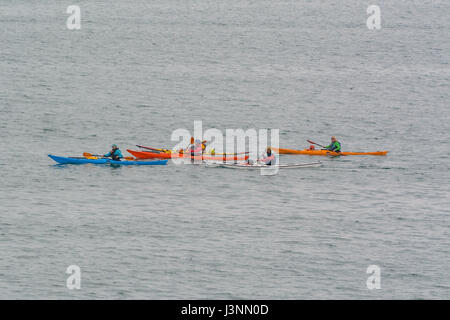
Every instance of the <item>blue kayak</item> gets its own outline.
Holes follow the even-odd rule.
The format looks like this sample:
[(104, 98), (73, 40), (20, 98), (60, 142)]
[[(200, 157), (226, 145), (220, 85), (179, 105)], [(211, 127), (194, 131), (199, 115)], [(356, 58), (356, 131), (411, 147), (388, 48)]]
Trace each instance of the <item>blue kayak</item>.
[(126, 165), (167, 165), (168, 160), (144, 161), (126, 161), (128, 160), (121, 161), (117, 161), (105, 158), (95, 159), (90, 159), (79, 157), (81, 158), (75, 157), (63, 157), (51, 155), (47, 155), (59, 164), (85, 164), (89, 163), (94, 164), (103, 164)]

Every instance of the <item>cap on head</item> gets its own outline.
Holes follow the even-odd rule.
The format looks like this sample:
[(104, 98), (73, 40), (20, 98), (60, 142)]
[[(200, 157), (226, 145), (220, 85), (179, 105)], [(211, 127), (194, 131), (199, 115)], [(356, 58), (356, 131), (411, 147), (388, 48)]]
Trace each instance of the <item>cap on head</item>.
[(117, 149), (118, 148), (116, 144), (113, 144), (112, 147), (113, 149)]

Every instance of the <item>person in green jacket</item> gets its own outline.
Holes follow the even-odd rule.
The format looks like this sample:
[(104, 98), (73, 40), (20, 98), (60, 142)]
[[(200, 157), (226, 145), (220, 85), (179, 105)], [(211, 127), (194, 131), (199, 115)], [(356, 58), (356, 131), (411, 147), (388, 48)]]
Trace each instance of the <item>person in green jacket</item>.
[(335, 136), (332, 136), (331, 139), (331, 144), (325, 147), (325, 149), (330, 151), (337, 152), (341, 152), (341, 143), (338, 141), (337, 140)]

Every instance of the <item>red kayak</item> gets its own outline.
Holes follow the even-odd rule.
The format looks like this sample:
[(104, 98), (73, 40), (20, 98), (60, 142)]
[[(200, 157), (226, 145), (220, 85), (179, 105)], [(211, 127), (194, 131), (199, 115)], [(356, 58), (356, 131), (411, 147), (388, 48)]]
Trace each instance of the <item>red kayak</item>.
[(187, 158), (191, 159), (192, 158), (196, 160), (205, 160), (228, 161), (244, 161), (248, 159), (249, 155), (236, 156), (228, 155), (224, 156), (204, 155), (191, 156), (190, 154), (176, 153), (168, 153), (162, 152), (160, 153), (156, 152), (142, 151), (138, 151), (127, 149), (127, 151), (135, 157), (139, 159), (166, 159), (183, 158)]

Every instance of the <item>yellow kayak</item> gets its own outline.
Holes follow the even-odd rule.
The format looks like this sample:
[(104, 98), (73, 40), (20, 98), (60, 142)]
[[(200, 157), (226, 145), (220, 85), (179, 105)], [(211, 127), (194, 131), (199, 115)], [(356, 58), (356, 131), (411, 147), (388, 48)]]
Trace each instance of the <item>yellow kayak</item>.
[(272, 148), (274, 151), (280, 154), (302, 154), (306, 155), (325, 156), (334, 156), (345, 155), (343, 156), (352, 155), (365, 155), (386, 156), (388, 152), (388, 151), (365, 152), (341, 152), (339, 153), (331, 151), (325, 150), (312, 150), (308, 149), (300, 150), (291, 149), (279, 148)]

